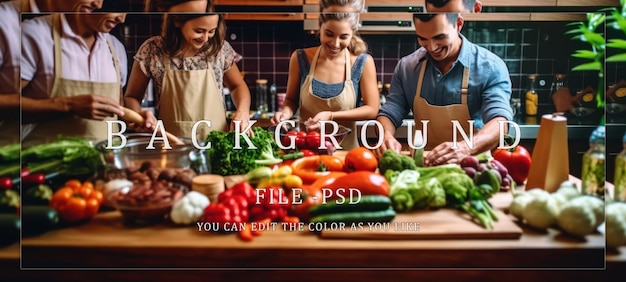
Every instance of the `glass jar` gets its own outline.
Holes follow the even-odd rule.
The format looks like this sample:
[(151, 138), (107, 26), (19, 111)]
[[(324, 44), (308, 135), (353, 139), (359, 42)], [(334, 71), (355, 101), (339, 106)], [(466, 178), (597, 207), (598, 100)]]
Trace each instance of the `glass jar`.
[(525, 110), (525, 114), (531, 116), (537, 115), (538, 101), (538, 95), (536, 89), (536, 82), (537, 74), (529, 74), (528, 77), (528, 88), (525, 94), (525, 104), (524, 102)]
[(616, 157), (615, 163), (614, 186), (614, 199), (617, 201), (626, 201), (626, 132), (623, 137), (623, 149)]
[(266, 79), (257, 79), (256, 82), (256, 93), (255, 91), (256, 99), (257, 111), (260, 112), (267, 112), (268, 110), (267, 98), (268, 92), (268, 84), (267, 86), (268, 80)]
[(598, 126), (591, 135), (589, 140), (590, 144), (589, 150), (583, 155), (582, 172), (581, 176), (582, 184), (582, 193), (584, 194), (597, 196), (604, 199), (605, 191), (605, 126)]

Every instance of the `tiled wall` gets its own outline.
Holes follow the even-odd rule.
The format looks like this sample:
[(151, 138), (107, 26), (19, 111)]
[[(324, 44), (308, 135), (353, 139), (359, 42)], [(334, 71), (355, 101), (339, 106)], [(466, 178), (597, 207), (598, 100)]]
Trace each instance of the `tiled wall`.
[[(567, 74), (566, 83), (572, 91), (578, 91), (588, 86), (597, 87), (597, 74), (593, 72), (572, 72), (568, 70), (584, 61), (570, 58), (575, 49), (588, 49), (586, 43), (572, 40), (563, 33), (566, 31), (565, 22), (466, 22), (462, 32), (468, 39), (490, 50), (502, 58), (508, 66), (513, 88), (513, 97), (518, 97), (527, 87), (527, 74), (538, 73), (540, 104), (551, 106), (550, 89), (554, 74), (559, 73)], [(319, 41), (316, 35), (303, 31), (303, 22), (295, 21), (229, 21), (228, 26), (227, 39), (243, 57), (239, 64), (239, 68), (246, 73), (245, 79), (253, 93), (255, 80), (259, 78), (264, 78), (277, 85), (279, 93), (285, 91), (288, 74), (289, 56), (295, 49), (319, 45)], [(378, 73), (378, 79), (385, 83), (390, 82), (395, 65), (400, 58), (412, 52), (418, 47), (414, 34), (395, 34), (385, 35), (363, 34), (363, 38), (369, 45), (370, 52), (374, 58)], [(158, 34), (160, 30), (160, 16), (135, 14), (127, 16), (127, 23), (118, 31), (126, 45), (130, 59), (141, 43), (150, 36)], [(611, 84), (626, 77), (626, 67), (622, 64), (608, 64), (607, 69), (607, 83)]]

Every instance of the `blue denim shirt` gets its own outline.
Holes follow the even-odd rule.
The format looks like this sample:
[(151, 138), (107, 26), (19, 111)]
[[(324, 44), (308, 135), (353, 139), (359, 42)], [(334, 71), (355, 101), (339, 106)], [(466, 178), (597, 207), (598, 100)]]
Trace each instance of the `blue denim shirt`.
[(442, 106), (461, 103), (461, 86), (464, 67), (468, 67), (470, 71), (469, 77), (468, 104), (470, 117), (474, 120), (476, 128), (481, 129), (487, 121), (497, 117), (502, 117), (512, 121), (512, 110), (510, 106), (511, 84), (508, 68), (502, 59), (484, 48), (472, 43), (461, 34), (462, 44), (459, 55), (449, 72), (445, 74), (441, 73), (426, 50), (422, 48), (402, 58), (398, 63), (395, 68), (386, 102), (380, 109), (378, 116), (386, 116), (393, 122), (396, 128), (400, 126), (404, 118), (413, 107), (413, 102), (415, 97), (419, 72), (422, 63), (426, 60), (430, 61), (426, 67), (421, 95), (425, 99), (432, 105)]

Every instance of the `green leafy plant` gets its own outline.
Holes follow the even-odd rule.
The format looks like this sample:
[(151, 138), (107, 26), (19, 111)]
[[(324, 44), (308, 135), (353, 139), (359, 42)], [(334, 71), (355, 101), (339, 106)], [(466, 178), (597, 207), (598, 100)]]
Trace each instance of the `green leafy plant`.
[(573, 35), (572, 40), (580, 40), (589, 43), (591, 49), (587, 50), (576, 50), (572, 57), (586, 59), (592, 61), (573, 66), (572, 71), (598, 71), (598, 85), (596, 94), (597, 108), (603, 108), (605, 104), (604, 99), (605, 88), (604, 83), (604, 68), (606, 48), (612, 48), (619, 49), (618, 53), (610, 56), (606, 58), (606, 62), (626, 62), (626, 52), (619, 52), (626, 49), (626, 39), (609, 38), (607, 43), (603, 33), (597, 31), (602, 29), (604, 22), (608, 26), (622, 31), (626, 36), (626, 0), (620, 0), (620, 8), (613, 7), (602, 9), (594, 13), (587, 13), (587, 22), (574, 22), (567, 25), (575, 27), (565, 33)]
[(591, 50), (576, 50), (572, 57), (591, 60), (591, 62), (587, 62), (576, 66), (572, 68), (572, 71), (598, 71), (598, 85), (596, 95), (597, 107), (600, 108), (604, 107), (604, 65), (606, 46), (606, 41), (603, 34), (597, 31), (605, 22), (606, 18), (606, 14), (602, 13), (587, 13), (587, 22), (576, 22), (567, 24), (576, 27), (566, 32), (566, 34), (573, 34), (572, 40), (580, 40), (589, 43)]
[[(611, 27), (617, 30), (621, 30), (626, 37), (626, 0), (620, 0), (621, 9), (613, 8), (606, 9), (608, 13), (607, 20), (608, 27)], [(626, 50), (626, 41), (625, 39), (609, 38), (608, 40), (607, 47), (611, 48), (620, 49), (619, 51)], [(606, 62), (626, 62), (626, 51), (625, 52), (612, 55), (606, 58)]]

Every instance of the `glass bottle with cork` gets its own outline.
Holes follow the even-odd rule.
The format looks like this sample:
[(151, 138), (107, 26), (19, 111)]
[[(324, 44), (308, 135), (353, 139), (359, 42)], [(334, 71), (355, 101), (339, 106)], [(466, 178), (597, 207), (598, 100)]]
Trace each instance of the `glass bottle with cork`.
[(605, 191), (605, 126), (598, 126), (591, 135), (589, 140), (590, 144), (589, 150), (583, 155), (582, 172), (581, 176), (582, 186), (582, 193), (584, 194), (597, 196), (604, 199)]
[(537, 116), (538, 100), (538, 94), (536, 90), (536, 84), (537, 74), (528, 74), (528, 86), (527, 90), (525, 94), (523, 106), (524, 106), (524, 113), (528, 116)]
[(626, 132), (623, 137), (623, 150), (616, 156), (615, 163), (614, 186), (614, 200), (626, 202)]

